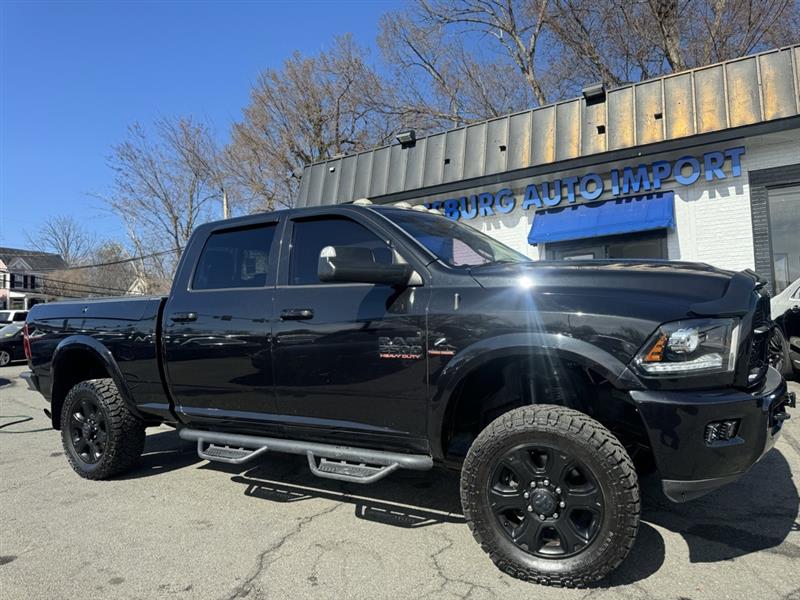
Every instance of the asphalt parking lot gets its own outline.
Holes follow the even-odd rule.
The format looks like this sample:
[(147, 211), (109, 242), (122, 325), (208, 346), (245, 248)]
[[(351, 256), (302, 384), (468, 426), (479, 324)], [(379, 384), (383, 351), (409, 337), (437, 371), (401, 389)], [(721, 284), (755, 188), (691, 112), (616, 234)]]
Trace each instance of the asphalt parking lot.
[[(198, 460), (193, 445), (179, 440), (174, 430), (165, 427), (150, 430), (140, 468), (124, 478), (106, 482), (86, 482), (72, 472), (63, 455), (59, 437), (42, 412), (43, 400), (18, 380), (23, 364), (0, 370), (0, 597), (4, 599), (108, 598), (251, 599), (274, 598), (559, 598), (686, 599), (757, 598), (800, 600), (800, 528), (797, 480), (800, 475), (800, 411), (788, 422), (777, 446), (741, 481), (694, 502), (674, 506), (660, 495), (656, 480), (646, 479), (643, 518), (636, 547), (622, 567), (600, 586), (587, 590), (560, 590), (524, 583), (498, 572), (474, 542), (460, 514), (457, 474), (439, 470), (423, 474), (402, 472), (372, 486), (349, 485), (312, 477), (302, 457), (273, 454), (257, 465), (231, 468)], [(26, 416), (33, 419), (10, 425)]]

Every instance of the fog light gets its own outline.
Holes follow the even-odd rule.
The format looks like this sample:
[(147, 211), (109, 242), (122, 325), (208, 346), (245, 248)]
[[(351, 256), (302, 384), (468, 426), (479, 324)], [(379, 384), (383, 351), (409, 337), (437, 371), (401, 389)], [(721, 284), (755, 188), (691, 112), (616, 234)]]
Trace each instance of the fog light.
[(706, 444), (710, 444), (721, 441), (728, 441), (734, 438), (738, 432), (740, 421), (739, 419), (707, 423), (705, 430), (705, 440)]

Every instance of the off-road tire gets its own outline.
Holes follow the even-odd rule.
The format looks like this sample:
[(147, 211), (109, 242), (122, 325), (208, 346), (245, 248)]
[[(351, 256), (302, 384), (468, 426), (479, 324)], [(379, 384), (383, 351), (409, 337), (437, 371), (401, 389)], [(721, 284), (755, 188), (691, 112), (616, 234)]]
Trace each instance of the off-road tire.
[[(61, 430), (63, 447), (68, 460), (74, 471), (86, 479), (99, 480), (110, 478), (130, 470), (138, 461), (144, 447), (145, 439), (145, 423), (129, 410), (112, 379), (106, 378), (83, 381), (71, 388), (64, 401), (61, 414)], [(89, 463), (81, 458), (70, 437), (72, 430), (70, 420), (74, 410), (82, 400), (91, 400), (102, 412), (104, 419), (106, 440), (101, 457), (94, 463)]]
[(793, 368), (790, 356), (789, 348), (789, 344), (780, 328), (777, 325), (770, 334), (769, 347), (769, 362), (783, 377), (788, 379), (792, 377), (793, 373)]
[[(618, 439), (602, 424), (578, 411), (554, 405), (536, 405), (519, 408), (502, 415), (487, 426), (474, 441), (463, 465), (461, 479), (461, 500), (467, 523), (475, 538), (499, 569), (517, 578), (548, 585), (567, 587), (584, 587), (605, 577), (621, 564), (634, 544), (640, 519), (640, 497), (637, 475), (630, 457)], [(591, 470), (604, 498), (603, 515), (593, 541), (576, 555), (562, 559), (541, 558), (516, 545), (500, 525), (490, 505), (488, 486), (497, 463), (507, 450), (530, 441), (553, 443), (586, 464)]]

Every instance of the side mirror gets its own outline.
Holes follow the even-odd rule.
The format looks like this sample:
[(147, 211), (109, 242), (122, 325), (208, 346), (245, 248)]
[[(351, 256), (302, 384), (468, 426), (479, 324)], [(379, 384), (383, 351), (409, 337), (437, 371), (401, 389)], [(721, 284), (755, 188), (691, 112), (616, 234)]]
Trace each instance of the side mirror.
[(376, 263), (372, 252), (369, 248), (346, 246), (327, 246), (321, 250), (318, 263), (318, 276), (321, 282), (331, 282), (362, 283), (397, 285), (408, 285), (414, 271), (409, 264), (382, 264)]

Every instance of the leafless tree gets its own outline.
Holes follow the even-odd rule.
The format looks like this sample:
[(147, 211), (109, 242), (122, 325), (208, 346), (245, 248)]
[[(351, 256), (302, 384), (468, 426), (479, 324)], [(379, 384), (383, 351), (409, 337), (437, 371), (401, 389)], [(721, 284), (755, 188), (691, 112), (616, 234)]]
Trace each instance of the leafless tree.
[(48, 217), (34, 233), (26, 233), (28, 243), (35, 249), (41, 252), (55, 253), (61, 256), (67, 265), (71, 266), (80, 264), (86, 261), (96, 246), (96, 237), (81, 223), (73, 217), (64, 215)]
[(234, 123), (231, 143), (224, 154), (229, 173), (238, 185), (240, 194), (250, 201), (251, 209), (269, 209), (279, 206), (291, 206), (297, 191), (303, 165), (340, 154), (357, 151), (385, 141), (392, 132), (391, 118), (375, 108), (385, 105), (382, 79), (366, 62), (364, 50), (355, 44), (349, 36), (336, 38), (330, 49), (316, 56), (306, 57), (296, 53), (286, 60), (280, 70), (267, 70), (262, 73), (251, 91), (249, 104), (245, 107), (242, 121)]
[(160, 119), (150, 131), (137, 124), (130, 127), (127, 140), (113, 147), (109, 163), (115, 174), (114, 184), (110, 195), (104, 198), (110, 208), (126, 225), (131, 244), (137, 256), (147, 257), (139, 265), (142, 274), (158, 279), (170, 279), (178, 259), (195, 226), (220, 214), (218, 202), (221, 198), (220, 176), (215, 169), (216, 158), (210, 155), (215, 148), (209, 129), (190, 118)]

